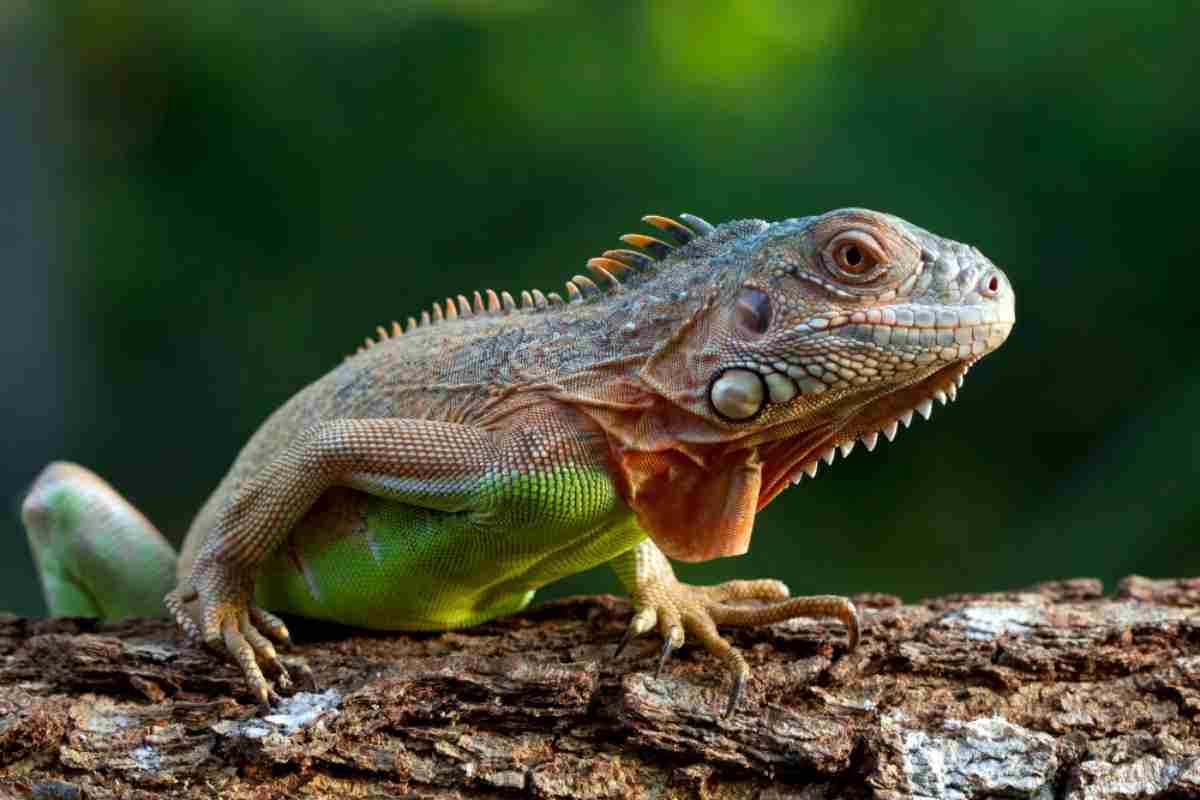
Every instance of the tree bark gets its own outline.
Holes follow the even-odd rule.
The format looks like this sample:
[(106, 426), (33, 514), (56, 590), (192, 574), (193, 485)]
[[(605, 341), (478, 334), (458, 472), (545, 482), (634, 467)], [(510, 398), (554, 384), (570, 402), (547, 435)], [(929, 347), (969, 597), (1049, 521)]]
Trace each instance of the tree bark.
[(618, 660), (611, 656), (631, 613), (627, 601), (607, 596), (567, 599), (469, 630), (432, 635), (376, 635), (299, 623), (294, 631), (307, 638), (295, 651), (308, 660), (320, 689), (294, 695), (266, 714), (249, 703), (236, 670), (183, 641), (165, 620), (136, 620), (104, 626), (88, 620), (0, 617), (0, 795), (67, 798), (242, 797), (735, 797), (739, 798), (944, 797), (1126, 798), (1200, 795), (1200, 617), (1200, 579), (1154, 581), (1132, 576), (1108, 597), (1097, 580), (1080, 579), (1043, 585), (1024, 592), (944, 597), (909, 606), (883, 594), (854, 597), (864, 616), (861, 648), (847, 655), (841, 625), (803, 619), (759, 629), (724, 630), (755, 669), (735, 714), (721, 718), (730, 679), (717, 661), (690, 643), (670, 659), (660, 678), (651, 675), (659, 645), (653, 636), (635, 641)]

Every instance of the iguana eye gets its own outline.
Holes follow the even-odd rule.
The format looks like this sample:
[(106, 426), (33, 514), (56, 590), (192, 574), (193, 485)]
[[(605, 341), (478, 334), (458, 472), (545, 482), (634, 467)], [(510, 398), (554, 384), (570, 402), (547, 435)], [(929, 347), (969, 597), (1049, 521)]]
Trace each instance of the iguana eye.
[(854, 230), (842, 233), (832, 239), (826, 247), (823, 254), (827, 269), (836, 277), (849, 283), (860, 284), (871, 282), (887, 272), (886, 256), (882, 248), (874, 238), (865, 232)]
[(739, 295), (735, 310), (737, 321), (743, 328), (757, 334), (765, 333), (771, 324), (772, 308), (769, 296), (761, 290), (750, 287), (744, 287)]

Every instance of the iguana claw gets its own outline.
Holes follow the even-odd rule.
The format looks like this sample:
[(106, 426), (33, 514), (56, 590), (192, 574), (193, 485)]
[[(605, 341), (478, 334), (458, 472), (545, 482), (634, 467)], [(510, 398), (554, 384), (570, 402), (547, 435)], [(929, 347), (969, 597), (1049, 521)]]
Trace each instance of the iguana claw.
[(664, 638), (654, 675), (657, 680), (660, 675), (666, 661), (672, 650), (672, 637), (668, 636)]
[(634, 628), (630, 625), (626, 630), (613, 653), (612, 657), (614, 660), (618, 658), (624, 650), (630, 641), (632, 641), (635, 637)]
[(735, 675), (733, 684), (723, 716), (725, 718), (729, 718), (732, 714), (739, 700), (745, 685), (745, 675), (740, 673)]

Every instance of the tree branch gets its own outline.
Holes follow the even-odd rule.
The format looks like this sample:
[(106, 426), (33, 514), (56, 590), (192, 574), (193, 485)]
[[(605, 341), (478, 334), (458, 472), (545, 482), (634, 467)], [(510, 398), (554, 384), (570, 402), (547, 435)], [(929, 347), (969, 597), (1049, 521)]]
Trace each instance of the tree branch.
[(322, 690), (299, 693), (265, 716), (248, 701), (237, 671), (182, 641), (167, 621), (139, 620), (104, 626), (87, 620), (0, 618), (0, 795), (89, 798), (334, 796), (501, 797), (908, 797), (1102, 797), (1200, 796), (1200, 618), (1200, 580), (1153, 581), (1127, 577), (1113, 596), (1103, 596), (1099, 581), (1082, 579), (1043, 585), (1027, 592), (945, 597), (907, 606), (882, 594), (854, 598), (865, 615), (861, 649), (847, 657), (840, 625), (799, 620), (762, 629), (725, 630), (755, 668), (737, 712), (728, 720), (720, 717), (730, 680), (715, 660), (691, 644), (671, 659), (660, 680), (648, 674), (659, 644), (649, 638), (635, 642), (617, 661), (610, 657), (631, 612), (627, 601), (607, 596), (568, 599), (469, 630), (433, 635), (377, 635), (298, 624), (307, 641), (296, 652), (307, 659)]

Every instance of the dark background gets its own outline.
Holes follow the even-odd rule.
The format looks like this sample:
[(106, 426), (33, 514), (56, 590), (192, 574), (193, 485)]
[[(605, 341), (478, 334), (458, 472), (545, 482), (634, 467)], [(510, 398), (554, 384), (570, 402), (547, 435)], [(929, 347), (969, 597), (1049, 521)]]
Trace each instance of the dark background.
[[(975, 244), (1008, 272), (1016, 288), (1018, 323), (1006, 346), (973, 370), (959, 401), (870, 455), (862, 452), (783, 495), (760, 518), (750, 555), (683, 570), (691, 579), (780, 576), (797, 592), (886, 591), (906, 595), (1016, 587), (1059, 576), (1200, 575), (1197, 338), (1198, 20), (1187, 3), (1089, 4), (1048, 0), (994, 4), (922, 4), (776, 0), (573, 4), (544, 2), (317, 0), (265, 4), (22, 0), (0, 6), (0, 408), (5, 456), (0, 462), (0, 608), (35, 614), (43, 608), (16, 510), (23, 492), (45, 461), (67, 457), (97, 469), (176, 541), (244, 441), (274, 406), (333, 366), (379, 323), (410, 314), (449, 293), (478, 288), (552, 290), (649, 212), (780, 219), (855, 204), (894, 212), (936, 232)], [(601, 569), (554, 586), (558, 593), (614, 589), (612, 574)]]

